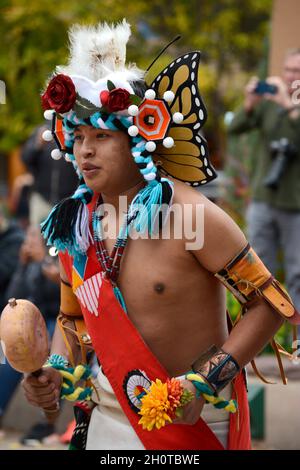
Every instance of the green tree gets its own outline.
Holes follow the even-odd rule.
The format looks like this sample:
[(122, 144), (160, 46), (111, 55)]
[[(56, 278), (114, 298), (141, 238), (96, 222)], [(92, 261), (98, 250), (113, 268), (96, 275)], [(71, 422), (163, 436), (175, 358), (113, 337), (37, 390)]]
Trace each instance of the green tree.
[[(214, 134), (218, 146), (221, 141), (222, 129), (222, 119), (224, 111), (236, 102), (236, 83), (240, 89), (245, 75), (256, 68), (257, 63), (262, 57), (261, 45), (268, 32), (268, 24), (271, 8), (271, 0), (248, 0), (246, 9), (244, 0), (220, 0), (213, 2), (206, 0), (136, 0), (132, 2), (116, 0), (89, 0), (89, 2), (60, 0), (56, 2), (49, 0), (2, 0), (0, 10), (1, 19), (0, 26), (1, 41), (0, 46), (0, 79), (6, 83), (7, 96), (6, 105), (0, 105), (0, 151), (9, 151), (24, 140), (32, 129), (42, 118), (39, 95), (44, 86), (46, 78), (58, 63), (64, 63), (67, 55), (67, 30), (70, 25), (76, 22), (95, 24), (99, 21), (111, 21), (120, 20), (125, 16), (133, 26), (133, 37), (128, 49), (128, 58), (146, 68), (161, 48), (177, 34), (182, 34), (182, 39), (173, 45), (155, 64), (149, 75), (149, 80), (177, 54), (192, 49), (199, 49), (203, 51), (203, 64), (200, 71), (200, 85), (210, 116), (206, 131)], [(147, 39), (143, 33), (142, 24), (147, 24), (152, 33)]]

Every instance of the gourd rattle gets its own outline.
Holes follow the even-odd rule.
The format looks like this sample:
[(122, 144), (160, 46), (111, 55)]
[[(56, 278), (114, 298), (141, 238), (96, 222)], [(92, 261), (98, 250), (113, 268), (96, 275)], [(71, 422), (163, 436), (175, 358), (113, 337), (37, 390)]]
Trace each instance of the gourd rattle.
[[(11, 298), (2, 313), (0, 323), (0, 335), (2, 348), (5, 356), (11, 366), (18, 371), (27, 374), (31, 374), (37, 377), (42, 373), (42, 367), (48, 358), (49, 350), (49, 345), (46, 325), (43, 317), (40, 311), (34, 304), (27, 300)], [(49, 422), (53, 422), (57, 417), (59, 410), (57, 406), (50, 409), (44, 409), (45, 414)]]

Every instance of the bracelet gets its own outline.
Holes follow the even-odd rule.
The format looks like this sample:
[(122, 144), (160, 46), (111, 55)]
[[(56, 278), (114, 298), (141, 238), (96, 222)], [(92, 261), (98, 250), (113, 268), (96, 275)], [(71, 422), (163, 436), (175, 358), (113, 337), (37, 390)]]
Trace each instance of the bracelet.
[(92, 374), (90, 367), (86, 364), (84, 365), (80, 364), (74, 368), (69, 365), (67, 359), (62, 356), (58, 354), (51, 354), (43, 367), (52, 367), (57, 370), (61, 375), (63, 380), (62, 382), (61, 393), (60, 398), (64, 398), (70, 401), (85, 400), (89, 400), (91, 397), (92, 391), (91, 387), (84, 387), (86, 388), (78, 387), (74, 388), (76, 383), (81, 380), (88, 380), (91, 378)]
[(237, 374), (239, 372), (240, 368), (237, 362), (231, 355), (221, 349), (211, 357), (206, 363), (201, 365), (197, 370), (192, 366), (193, 372), (199, 374), (204, 380), (211, 388), (216, 396), (219, 391), (226, 387), (228, 383), (230, 383)]
[(201, 396), (209, 403), (213, 405), (216, 409), (223, 409), (231, 413), (236, 413), (237, 409), (237, 402), (232, 399), (228, 401), (224, 397), (216, 396), (211, 387), (207, 384), (202, 376), (191, 371), (186, 374), (186, 379), (192, 382), (196, 389), (196, 397), (198, 398)]

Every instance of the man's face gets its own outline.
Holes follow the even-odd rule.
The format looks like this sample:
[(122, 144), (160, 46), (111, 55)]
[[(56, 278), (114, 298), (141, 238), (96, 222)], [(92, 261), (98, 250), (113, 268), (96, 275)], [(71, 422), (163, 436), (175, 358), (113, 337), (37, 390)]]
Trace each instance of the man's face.
[(125, 132), (97, 129), (91, 126), (78, 126), (74, 132), (74, 145), (73, 150), (76, 161), (87, 185), (90, 188), (95, 192), (110, 195), (116, 195), (137, 184), (142, 178), (131, 154), (129, 143), (129, 138)]
[(295, 88), (292, 88), (292, 83), (296, 80), (300, 80), (300, 54), (296, 54), (287, 57), (284, 63), (283, 70), (283, 79), (286, 84), (288, 87), (289, 93), (292, 94), (295, 90)]

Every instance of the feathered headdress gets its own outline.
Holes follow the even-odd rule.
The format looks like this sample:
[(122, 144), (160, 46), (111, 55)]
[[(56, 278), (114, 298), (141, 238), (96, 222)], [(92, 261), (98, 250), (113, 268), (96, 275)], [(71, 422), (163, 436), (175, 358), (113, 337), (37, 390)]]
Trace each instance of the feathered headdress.
[(71, 28), (69, 32), (70, 48), (70, 57), (67, 66), (58, 65), (55, 72), (70, 75), (81, 75), (93, 81), (101, 79), (114, 72), (122, 72), (124, 75), (124, 79), (128, 81), (142, 79), (144, 73), (133, 64), (127, 64), (125, 67), (126, 57), (126, 45), (131, 33), (130, 26), (124, 18), (123, 22), (112, 26), (105, 24), (100, 24), (95, 27), (84, 27), (76, 25)]
[(42, 230), (49, 243), (53, 244), (60, 250), (67, 250), (73, 255), (86, 252), (91, 240), (89, 230), (87, 204), (91, 199), (92, 191), (86, 185), (78, 168), (73, 154), (74, 128), (79, 125), (91, 125), (97, 128), (116, 130), (123, 130), (129, 134), (132, 156), (147, 184), (137, 195), (132, 203), (130, 208), (138, 207), (137, 216), (134, 221), (136, 231), (152, 230), (161, 214), (160, 209), (163, 204), (170, 205), (173, 193), (173, 183), (159, 173), (170, 175), (194, 185), (202, 184), (215, 177), (215, 173), (208, 160), (206, 143), (198, 132), (206, 118), (206, 112), (199, 93), (197, 83), (197, 75), (200, 57), (199, 52), (193, 52), (178, 58), (159, 74), (148, 89), (143, 79), (144, 73), (133, 64), (125, 65), (126, 57), (126, 45), (130, 35), (130, 25), (124, 20), (113, 27), (103, 23), (95, 27), (74, 26), (70, 32), (70, 57), (67, 66), (58, 66), (42, 96), (42, 104), (45, 111), (45, 117), (52, 120), (52, 131), (45, 131), (44, 136), (45, 140), (55, 139), (58, 148), (52, 151), (52, 157), (56, 159), (64, 155), (67, 160), (72, 162), (80, 178), (80, 184), (73, 196), (57, 204), (42, 225)]

